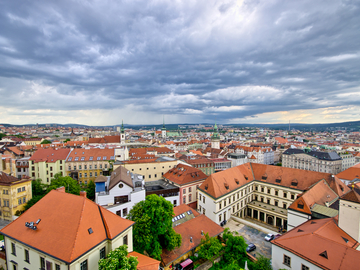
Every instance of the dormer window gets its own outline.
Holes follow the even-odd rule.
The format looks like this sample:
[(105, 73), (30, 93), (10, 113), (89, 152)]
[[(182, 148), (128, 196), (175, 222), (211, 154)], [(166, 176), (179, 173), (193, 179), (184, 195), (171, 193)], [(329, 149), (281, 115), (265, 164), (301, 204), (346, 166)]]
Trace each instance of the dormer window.
[(206, 183), (205, 188), (206, 191), (208, 189), (208, 185)]
[(297, 186), (298, 184), (298, 183), (297, 179), (293, 179), (291, 183), (292, 186)]
[(267, 178), (267, 174), (265, 174), (262, 176), (262, 180), (266, 180)]
[(233, 179), (235, 180), (236, 184), (239, 184), (239, 180), (237, 178)]
[(281, 178), (278, 178), (274, 181), (277, 183), (281, 183)]
[(304, 209), (304, 204), (300, 203), (298, 203), (297, 206), (299, 209)]
[(229, 189), (229, 185), (226, 183), (224, 183), (225, 188), (228, 189)]

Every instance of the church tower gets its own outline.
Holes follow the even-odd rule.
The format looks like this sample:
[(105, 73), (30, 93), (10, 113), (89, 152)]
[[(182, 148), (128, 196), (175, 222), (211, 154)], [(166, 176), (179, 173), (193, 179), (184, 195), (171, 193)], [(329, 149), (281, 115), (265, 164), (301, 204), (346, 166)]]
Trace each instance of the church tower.
[(211, 148), (218, 149), (220, 149), (220, 137), (218, 131), (218, 129), (216, 124), (215, 122), (214, 131), (214, 132), (212, 136), (211, 137)]
[(124, 128), (123, 121), (122, 122), (120, 134), (120, 144), (125, 144), (125, 132)]
[(166, 134), (167, 136), (166, 132), (167, 132), (165, 127), (164, 118), (163, 119), (163, 126), (161, 130), (162, 139), (165, 140), (166, 140)]

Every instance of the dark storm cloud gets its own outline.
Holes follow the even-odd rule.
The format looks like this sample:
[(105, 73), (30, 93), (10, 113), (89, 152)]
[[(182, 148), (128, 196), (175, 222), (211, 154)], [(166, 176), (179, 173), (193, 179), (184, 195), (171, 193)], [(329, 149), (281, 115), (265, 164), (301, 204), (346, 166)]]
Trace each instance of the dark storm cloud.
[(162, 114), (176, 114), (188, 116), (190, 123), (194, 114), (204, 121), (216, 119), (223, 121), (268, 112), (323, 108), (344, 105), (358, 105), (360, 101), (359, 90), (360, 58), (360, 18), (360, 5), (357, 1), (166, 1), (1, 1), (0, 6), (0, 91), (3, 107), (24, 110), (38, 109), (67, 110), (109, 109), (134, 105), (138, 110)]

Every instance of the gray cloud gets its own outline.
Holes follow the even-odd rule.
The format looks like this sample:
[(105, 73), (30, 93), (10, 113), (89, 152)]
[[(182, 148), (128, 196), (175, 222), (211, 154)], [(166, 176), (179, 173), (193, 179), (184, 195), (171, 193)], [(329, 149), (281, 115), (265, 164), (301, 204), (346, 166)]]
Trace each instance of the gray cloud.
[[(0, 89), (2, 111), (13, 110), (24, 111), (40, 109), (54, 111), (55, 121), (63, 115), (59, 110), (110, 110), (118, 108), (133, 108), (148, 115), (181, 115), (175, 119), (189, 122), (218, 120), (225, 123), (245, 117), (253, 117), (261, 113), (324, 108), (359, 104), (360, 42), (358, 31), (360, 27), (360, 5), (358, 1), (204, 1), (65, 1), (1, 1), (0, 6)], [(145, 117), (143, 121), (152, 123), (154, 119)]]

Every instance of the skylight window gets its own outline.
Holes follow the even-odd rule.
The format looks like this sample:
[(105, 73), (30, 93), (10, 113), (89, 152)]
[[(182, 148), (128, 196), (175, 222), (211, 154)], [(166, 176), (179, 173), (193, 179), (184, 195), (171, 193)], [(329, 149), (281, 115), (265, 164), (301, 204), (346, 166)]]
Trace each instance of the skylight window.
[(75, 157), (75, 161), (78, 161), (79, 159), (79, 157)]
[(88, 230), (89, 234), (92, 234), (93, 232), (92, 228), (89, 228)]
[(113, 160), (116, 158), (113, 156), (111, 156), (110, 159)]
[(81, 161), (84, 161), (85, 159), (85, 157), (81, 157)]
[(101, 160), (101, 157), (97, 157), (97, 160)]
[(89, 159), (91, 162), (93, 160), (93, 156), (92, 155)]
[(106, 160), (107, 158), (107, 156), (103, 156), (103, 160)]
[(70, 157), (69, 156), (68, 161), (72, 161), (72, 157)]

